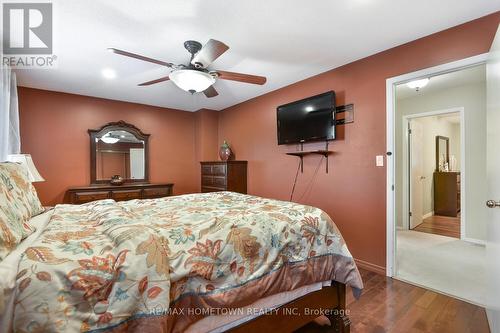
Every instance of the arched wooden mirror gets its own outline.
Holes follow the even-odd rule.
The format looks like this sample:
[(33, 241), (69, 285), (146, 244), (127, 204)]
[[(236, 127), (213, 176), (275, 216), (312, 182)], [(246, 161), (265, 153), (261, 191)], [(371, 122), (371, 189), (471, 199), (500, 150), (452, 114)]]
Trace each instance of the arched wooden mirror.
[(125, 183), (149, 183), (149, 177), (148, 167), (149, 155), (148, 142), (149, 136), (136, 127), (123, 121), (107, 123), (103, 127), (94, 130), (90, 129), (88, 130), (90, 137), (91, 184), (98, 184), (109, 183), (113, 176), (118, 175), (122, 177)]

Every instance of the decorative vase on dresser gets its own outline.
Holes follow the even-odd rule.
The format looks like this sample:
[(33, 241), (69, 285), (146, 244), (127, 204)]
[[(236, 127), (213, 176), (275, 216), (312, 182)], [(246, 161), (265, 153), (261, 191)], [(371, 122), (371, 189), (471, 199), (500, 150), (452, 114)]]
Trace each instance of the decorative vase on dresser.
[(223, 191), (231, 191), (246, 194), (247, 192), (247, 161), (206, 161), (201, 163), (201, 193)]
[(226, 161), (230, 159), (232, 154), (231, 148), (230, 148), (229, 144), (225, 141), (224, 141), (219, 150), (219, 156), (222, 161)]

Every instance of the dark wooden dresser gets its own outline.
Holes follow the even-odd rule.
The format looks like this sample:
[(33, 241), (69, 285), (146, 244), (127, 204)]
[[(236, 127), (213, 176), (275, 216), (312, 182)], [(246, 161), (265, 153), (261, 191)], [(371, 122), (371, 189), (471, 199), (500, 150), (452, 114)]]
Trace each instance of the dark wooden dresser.
[(96, 185), (84, 187), (76, 187), (68, 189), (65, 196), (65, 202), (72, 204), (80, 204), (103, 199), (113, 199), (117, 201), (122, 201), (136, 199), (148, 199), (172, 196), (173, 184), (169, 183), (165, 184), (141, 184), (129, 183), (124, 185), (115, 186), (107, 184), (101, 185)]
[(202, 193), (221, 191), (231, 191), (246, 194), (247, 192), (247, 161), (208, 161), (206, 162), (201, 162), (201, 189)]
[(434, 172), (434, 214), (436, 215), (456, 217), (460, 211), (461, 207), (461, 201), (460, 197), (461, 191), (460, 176), (460, 172)]

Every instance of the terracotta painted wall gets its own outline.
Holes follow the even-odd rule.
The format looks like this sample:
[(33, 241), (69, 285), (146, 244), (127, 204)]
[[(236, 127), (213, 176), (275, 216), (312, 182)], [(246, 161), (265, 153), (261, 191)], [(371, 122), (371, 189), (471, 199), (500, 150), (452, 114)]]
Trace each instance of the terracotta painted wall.
[[(330, 157), (330, 173), (325, 173), (325, 164), (319, 156), (307, 157), (304, 164), (304, 173), (300, 174), (294, 197), (295, 201), (320, 207), (331, 216), (340, 229), (354, 257), (379, 268), (385, 267), (386, 245), (386, 168), (375, 166), (375, 155), (385, 155), (386, 143), (386, 108), (386, 79), (391, 77), (483, 53), (488, 51), (500, 20), (500, 12), (488, 16), (380, 53), (264, 95), (225, 110), (219, 115), (219, 141), (226, 139), (231, 143), (237, 159), (248, 160), (248, 188), (250, 194), (288, 200), (299, 159), (285, 155), (285, 152), (296, 150), (296, 146), (278, 146), (276, 135), (276, 106), (330, 90), (336, 91), (338, 104), (355, 103), (355, 122), (339, 129), (339, 138), (329, 146), (335, 152)], [(316, 144), (309, 144), (304, 149), (320, 147)]]
[(123, 120), (137, 126), (144, 132), (150, 134), (150, 181), (155, 182), (174, 182), (174, 194), (190, 193), (199, 191), (199, 167), (195, 158), (195, 113), (188, 112), (69, 94), (25, 88), (19, 87), (21, 143), (22, 152), (31, 154), (38, 169), (47, 182), (34, 183), (43, 204), (50, 205), (62, 202), (66, 188), (73, 186), (87, 186), (90, 182), (90, 149), (88, 129), (98, 128), (109, 122)]
[(196, 133), (195, 139), (196, 145), (196, 157), (197, 161), (213, 160), (218, 158), (218, 147), (219, 147), (217, 138), (218, 128), (219, 113), (220, 112), (208, 109), (202, 109), (194, 113)]
[[(217, 135), (218, 135), (218, 129), (219, 113), (220, 112), (208, 109), (201, 109), (194, 114), (195, 124), (195, 159), (197, 168), (201, 168), (199, 162), (202, 161), (218, 160), (218, 147), (219, 147)], [(201, 190), (201, 177), (199, 172), (196, 179), (197, 181), (198, 191)]]

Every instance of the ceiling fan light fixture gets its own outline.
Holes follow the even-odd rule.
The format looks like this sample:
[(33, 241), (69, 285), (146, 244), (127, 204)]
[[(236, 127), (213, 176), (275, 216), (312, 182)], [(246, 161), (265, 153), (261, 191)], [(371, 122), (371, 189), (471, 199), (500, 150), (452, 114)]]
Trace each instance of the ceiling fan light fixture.
[(410, 89), (416, 89), (416, 91), (420, 91), (418, 90), (424, 87), (428, 84), (430, 79), (428, 78), (423, 78), (425, 79), (420, 79), (408, 82), (407, 85)]
[(105, 143), (110, 144), (114, 144), (121, 140), (119, 139), (121, 138), (113, 137), (108, 133), (106, 134), (99, 139)]
[(177, 86), (181, 89), (188, 92), (203, 92), (208, 88), (215, 83), (216, 79), (214, 76), (209, 73), (197, 70), (189, 69), (180, 69), (178, 70), (172, 71), (169, 75), (170, 80)]

